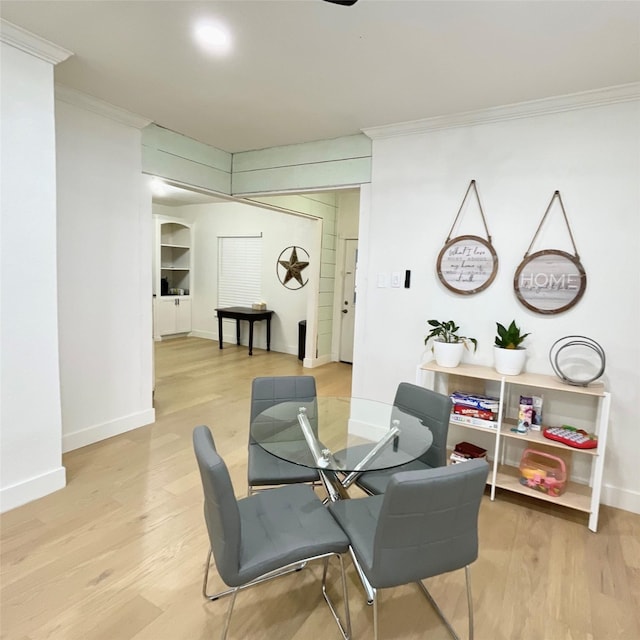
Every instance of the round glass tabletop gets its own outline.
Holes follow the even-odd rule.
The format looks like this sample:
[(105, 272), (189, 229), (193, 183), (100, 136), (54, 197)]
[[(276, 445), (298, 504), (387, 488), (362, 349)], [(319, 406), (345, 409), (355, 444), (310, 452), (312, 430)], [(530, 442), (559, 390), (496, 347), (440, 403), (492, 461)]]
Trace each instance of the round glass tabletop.
[(419, 419), (397, 406), (376, 401), (353, 398), (319, 398), (312, 401), (290, 401), (277, 404), (256, 415), (251, 423), (251, 438), (268, 452), (282, 459), (307, 467), (337, 471), (354, 472), (387, 469), (411, 462), (428, 450), (433, 440), (432, 433)]

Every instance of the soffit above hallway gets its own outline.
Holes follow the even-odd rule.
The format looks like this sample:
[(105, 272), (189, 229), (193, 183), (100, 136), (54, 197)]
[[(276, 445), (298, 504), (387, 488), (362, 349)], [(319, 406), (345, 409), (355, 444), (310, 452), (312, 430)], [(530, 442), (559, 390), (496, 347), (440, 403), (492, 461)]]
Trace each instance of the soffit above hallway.
[[(235, 0), (223, 2), (158, 1), (2, 1), (0, 16), (76, 54), (55, 68), (55, 81), (150, 119), (158, 124), (229, 152), (234, 152), (320, 140), (358, 133), (362, 129), (527, 101), (640, 81), (640, 2), (594, 1), (442, 1), (362, 0), (350, 8), (316, 0)], [(191, 25), (199, 17), (214, 17), (225, 23), (233, 36), (233, 50), (224, 57), (205, 56), (190, 39)]]

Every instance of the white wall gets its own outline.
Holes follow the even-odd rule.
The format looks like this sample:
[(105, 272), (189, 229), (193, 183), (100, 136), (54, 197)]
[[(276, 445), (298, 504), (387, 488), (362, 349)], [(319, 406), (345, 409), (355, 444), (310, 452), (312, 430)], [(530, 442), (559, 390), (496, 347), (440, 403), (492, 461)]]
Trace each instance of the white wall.
[[(154, 204), (154, 213), (179, 217), (193, 223), (194, 268), (192, 294), (192, 335), (218, 340), (217, 320), (214, 309), (217, 305), (218, 236), (256, 235), (262, 233), (263, 237), (262, 297), (269, 309), (275, 310), (271, 325), (271, 350), (298, 355), (298, 322), (307, 318), (307, 303), (310, 290), (309, 285), (297, 290), (288, 290), (277, 279), (276, 262), (281, 252), (288, 246), (295, 245), (303, 247), (311, 253), (311, 260), (317, 258), (310, 249), (315, 236), (320, 234), (319, 221), (299, 216), (286, 214), (241, 203), (218, 203), (206, 205), (193, 205), (181, 207), (159, 207)], [(266, 349), (266, 328), (263, 323), (256, 323), (254, 329), (254, 346)], [(235, 321), (224, 321), (225, 342), (235, 343)], [(248, 343), (248, 325), (241, 323), (243, 345)], [(247, 300), (248, 306), (257, 301)]]
[(62, 391), (63, 445), (65, 451), (153, 422), (152, 393), (152, 229), (151, 198), (141, 172), (141, 143), (139, 129), (58, 99), (56, 106), (58, 181), (58, 251), (60, 350), (60, 371)]
[[(604, 481), (603, 502), (640, 512), (640, 485), (636, 460), (640, 445), (637, 410), (640, 405), (640, 350), (636, 336), (640, 325), (640, 165), (640, 106), (634, 101), (537, 116), (374, 139), (370, 212), (363, 208), (359, 242), (366, 247), (360, 269), (353, 394), (391, 400), (399, 380), (414, 381), (416, 365), (422, 360), (428, 319), (457, 320), (463, 334), (479, 339), (477, 356), (465, 355), (465, 361), (491, 365), (496, 320), (505, 324), (515, 318), (523, 330), (533, 334), (527, 339), (529, 371), (553, 374), (547, 355), (554, 340), (569, 334), (587, 335), (602, 344), (608, 358), (604, 382), (612, 394), (612, 413)], [(561, 315), (544, 316), (529, 311), (516, 300), (512, 280), (555, 189), (560, 190), (588, 281), (584, 297), (576, 306)], [(475, 178), (500, 263), (496, 279), (486, 291), (470, 296), (453, 295), (438, 282), (435, 264), (471, 178)], [(556, 208), (533, 250), (553, 248), (572, 251), (560, 210)], [(377, 274), (412, 269), (411, 289), (377, 288)], [(466, 213), (458, 234), (480, 232), (476, 209)]]
[(58, 362), (58, 328), (56, 290), (56, 190), (53, 68), (51, 64), (3, 43), (1, 51), (1, 90), (2, 126), (1, 131), (0, 352), (0, 394), (2, 399), (0, 427), (0, 508), (4, 511), (64, 487), (65, 471), (61, 464), (61, 416)]
[(320, 256), (320, 260), (313, 259), (310, 266), (311, 278), (308, 286), (309, 305), (307, 311), (307, 345), (304, 366), (309, 367), (319, 366), (332, 360), (332, 345), (334, 334), (334, 324), (333, 320), (337, 250), (337, 199), (334, 191), (322, 191), (308, 194), (292, 194), (257, 196), (249, 199), (285, 210), (309, 215), (322, 220), (322, 231), (321, 242), (313, 246), (313, 253)]
[(336, 196), (338, 209), (336, 219), (337, 232), (340, 239), (349, 238), (358, 238), (360, 195), (360, 189), (350, 189), (337, 192)]

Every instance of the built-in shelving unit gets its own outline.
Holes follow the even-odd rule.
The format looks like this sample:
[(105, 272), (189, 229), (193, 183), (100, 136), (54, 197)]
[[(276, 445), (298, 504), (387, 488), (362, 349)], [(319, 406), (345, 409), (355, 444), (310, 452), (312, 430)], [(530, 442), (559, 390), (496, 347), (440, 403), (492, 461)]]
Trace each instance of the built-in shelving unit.
[[(593, 383), (585, 387), (568, 385), (554, 376), (527, 373), (516, 376), (503, 376), (490, 367), (465, 364), (452, 368), (439, 367), (434, 361), (420, 365), (418, 382), (439, 392), (448, 394), (457, 390), (492, 394), (499, 398), (498, 428), (494, 429), (451, 422), (454, 427), (486, 434), (493, 446), (487, 450), (492, 466), (489, 482), (491, 489), (491, 500), (495, 499), (497, 488), (514, 492), (590, 514), (588, 525), (593, 532), (597, 529), (610, 407), (610, 395), (601, 383)], [(579, 449), (545, 438), (541, 431), (528, 431), (525, 435), (511, 430), (518, 424), (513, 412), (520, 394), (542, 395), (546, 390), (556, 399), (556, 406), (543, 407), (543, 422), (546, 427), (545, 415), (562, 415), (552, 425), (573, 424), (578, 413), (583, 421), (585, 415), (589, 415), (590, 427), (586, 430), (595, 432), (598, 437), (598, 447), (594, 449)], [(552, 451), (569, 462), (570, 469), (572, 460), (589, 468), (589, 479), (584, 483), (571, 478), (561, 496), (553, 497), (521, 484), (519, 467), (510, 453), (510, 447), (517, 453), (525, 448)]]
[[(189, 295), (190, 291), (191, 261), (191, 227), (185, 224), (173, 222), (160, 222), (160, 279), (165, 278), (168, 282), (169, 295)], [(183, 291), (178, 294), (177, 291)]]
[(193, 270), (192, 251), (192, 230), (190, 225), (181, 221), (172, 220), (158, 216), (156, 220), (156, 245), (154, 265), (154, 337), (159, 340), (163, 336), (191, 332), (191, 291)]

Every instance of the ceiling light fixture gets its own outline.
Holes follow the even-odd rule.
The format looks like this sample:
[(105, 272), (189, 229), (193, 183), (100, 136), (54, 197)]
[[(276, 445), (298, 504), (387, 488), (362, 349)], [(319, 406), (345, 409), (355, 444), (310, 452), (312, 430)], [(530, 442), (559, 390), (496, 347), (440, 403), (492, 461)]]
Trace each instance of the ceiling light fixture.
[(210, 20), (201, 20), (194, 26), (193, 34), (196, 41), (201, 48), (208, 53), (216, 55), (224, 55), (230, 51), (232, 43), (231, 36), (227, 28), (220, 23)]

